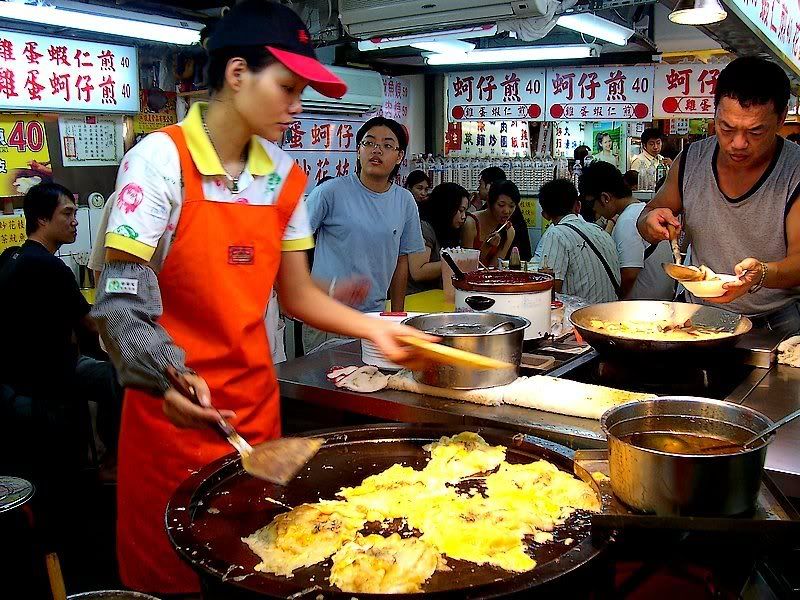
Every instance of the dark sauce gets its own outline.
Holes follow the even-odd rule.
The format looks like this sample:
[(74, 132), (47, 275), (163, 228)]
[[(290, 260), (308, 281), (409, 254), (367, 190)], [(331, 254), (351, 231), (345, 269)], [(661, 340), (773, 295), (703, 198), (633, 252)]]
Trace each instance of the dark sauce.
[(691, 433), (654, 431), (652, 432), (637, 432), (619, 437), (621, 441), (640, 448), (676, 454), (686, 455), (705, 454), (718, 455), (735, 453), (742, 450), (741, 445), (732, 446), (729, 439)]

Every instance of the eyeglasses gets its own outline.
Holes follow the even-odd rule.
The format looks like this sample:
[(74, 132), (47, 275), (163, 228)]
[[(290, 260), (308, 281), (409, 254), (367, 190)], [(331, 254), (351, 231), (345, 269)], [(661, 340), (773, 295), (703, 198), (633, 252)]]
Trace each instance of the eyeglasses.
[(400, 148), (389, 143), (378, 144), (370, 140), (363, 140), (360, 144), (362, 147), (369, 151), (373, 150), (374, 148), (378, 148), (382, 151), (391, 152), (400, 150)]

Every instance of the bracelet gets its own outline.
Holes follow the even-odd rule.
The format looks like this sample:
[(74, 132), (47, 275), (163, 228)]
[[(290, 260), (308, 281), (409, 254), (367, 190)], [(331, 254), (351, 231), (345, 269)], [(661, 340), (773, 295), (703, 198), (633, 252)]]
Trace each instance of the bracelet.
[(327, 293), (329, 297), (332, 297), (334, 292), (337, 280), (338, 279), (334, 277), (331, 282), (328, 288), (328, 292)]
[(767, 267), (768, 269), (766, 262), (760, 261), (761, 272), (761, 276), (757, 284), (752, 287), (747, 291), (750, 293), (755, 293), (762, 289), (767, 273)]

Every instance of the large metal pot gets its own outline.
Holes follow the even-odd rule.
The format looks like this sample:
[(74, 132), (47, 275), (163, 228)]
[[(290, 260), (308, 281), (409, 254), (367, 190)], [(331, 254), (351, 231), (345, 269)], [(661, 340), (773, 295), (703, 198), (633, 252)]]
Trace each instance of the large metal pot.
[(455, 289), (455, 307), (457, 311), (484, 311), (516, 315), (529, 320), (530, 325), (525, 329), (524, 340), (540, 339), (548, 335), (551, 329), (551, 292), (554, 281), (551, 276), (543, 273), (486, 269), (467, 273), (463, 279), (452, 278)]
[[(521, 360), (524, 332), (531, 322), (521, 317), (497, 313), (432, 313), (408, 318), (402, 323), (439, 336), (442, 344), (511, 363), (513, 368), (488, 370), (429, 363), (424, 370), (413, 372), (414, 380), (428, 385), (453, 389), (475, 389), (504, 385), (517, 379), (519, 365)], [(513, 327), (489, 334), (485, 333), (492, 327), (508, 321), (512, 323)]]
[(755, 410), (729, 402), (690, 397), (664, 397), (643, 401), (630, 402), (610, 409), (601, 418), (602, 431), (607, 435), (612, 489), (617, 497), (632, 508), (661, 515), (735, 515), (750, 512), (755, 508), (768, 444), (772, 438), (748, 450), (723, 454), (685, 454), (652, 449), (630, 443), (630, 435), (657, 432), (712, 436), (727, 441), (740, 443), (773, 424), (769, 418)]

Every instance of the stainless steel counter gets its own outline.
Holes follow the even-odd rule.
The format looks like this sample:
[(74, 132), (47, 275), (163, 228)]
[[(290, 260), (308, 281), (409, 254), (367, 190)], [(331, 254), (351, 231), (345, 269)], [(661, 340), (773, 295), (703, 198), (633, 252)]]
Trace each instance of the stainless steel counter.
[[(366, 395), (335, 388), (325, 377), (331, 366), (361, 365), (359, 342), (353, 342), (280, 364), (277, 369), (282, 398), (355, 413), (389, 421), (498, 426), (542, 437), (572, 448), (600, 448), (605, 446), (605, 440), (597, 421), (511, 406), (484, 406), (405, 392), (385, 391)], [(800, 406), (800, 369), (782, 366), (768, 368), (754, 368), (726, 398), (730, 402), (743, 403), (776, 419)], [(784, 426), (769, 449), (766, 466), (785, 493), (800, 498), (800, 421)], [(588, 360), (586, 355), (578, 360)]]

